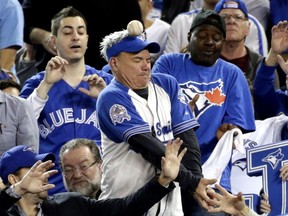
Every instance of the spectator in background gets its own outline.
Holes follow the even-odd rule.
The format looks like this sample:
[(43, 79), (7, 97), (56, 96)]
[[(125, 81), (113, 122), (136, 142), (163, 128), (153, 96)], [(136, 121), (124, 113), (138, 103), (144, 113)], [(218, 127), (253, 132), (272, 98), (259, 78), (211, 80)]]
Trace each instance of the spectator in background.
[(36, 45), (32, 45), (30, 44), (24, 43), (24, 45), (21, 49), (17, 51), (16, 57), (15, 68), (16, 66), (17, 77), (22, 88), (23, 84), (24, 86), (25, 81), (37, 73), (38, 73), (38, 68), (37, 68), (40, 63), (35, 60), (36, 51), (35, 46), (36, 48)]
[[(99, 71), (89, 65), (85, 65), (85, 60), (84, 56), (87, 49), (88, 37), (87, 33), (86, 20), (82, 13), (70, 6), (61, 10), (53, 17), (51, 29), (52, 34), (51, 39), (51, 43), (56, 47), (57, 55), (48, 62), (45, 71), (40, 72), (26, 81), (19, 96), (28, 99), (33, 106), (38, 122), (40, 137), (40, 153), (53, 152), (57, 158), (55, 168), (61, 171), (58, 162), (59, 152), (62, 146), (68, 141), (75, 138), (90, 138), (100, 146), (101, 144), (101, 138), (95, 109), (96, 99), (90, 96), (90, 82), (95, 80), (98, 93), (109, 83), (113, 76), (102, 71)], [(65, 191), (62, 179), (61, 172), (51, 177), (51, 182), (57, 186), (50, 191), (51, 195), (56, 192)]]
[[(164, 53), (178, 52), (182, 52), (186, 51), (189, 42), (187, 38), (188, 33), (192, 23), (196, 15), (202, 10), (208, 9), (213, 10), (215, 6), (219, 0), (203, 0), (203, 7), (187, 12), (179, 14), (173, 21), (170, 27), (169, 33), (168, 34), (168, 38), (165, 49), (164, 48)], [(268, 46), (267, 39), (265, 31), (263, 27), (255, 17), (250, 14), (248, 14), (250, 25), (250, 29), (249, 33), (246, 38), (245, 44), (248, 48), (261, 55), (264, 56), (267, 54)], [(245, 5), (242, 0), (235, 0), (240, 6)], [(224, 1), (228, 3), (228, 0)]]
[[(52, 184), (47, 184), (47, 178), (48, 178), (57, 172), (57, 170), (50, 170), (54, 165), (51, 160), (49, 160), (44, 162), (38, 161), (33, 165), (20, 181), (8, 187), (3, 184), (0, 176), (0, 215), (7, 215), (7, 214), (3, 213), (6, 211), (21, 197), (28, 193), (42, 193), (56, 186)], [(12, 216), (20, 215), (19, 211), (18, 210), (16, 215), (10, 212), (9, 215), (14, 215)]]
[[(264, 57), (259, 54), (255, 52), (245, 45), (246, 38), (249, 34), (250, 30), (250, 25), (251, 23), (248, 18), (248, 12), (246, 7), (244, 3), (240, 1), (228, 0), (220, 0), (216, 5), (214, 9), (219, 14), (224, 18), (226, 25), (226, 37), (224, 41), (220, 57), (225, 60), (238, 66), (243, 72), (246, 78), (251, 91), (252, 98), (253, 100), (253, 84), (256, 74), (257, 69), (260, 63)], [(275, 88), (279, 88), (279, 84), (278, 75), (276, 71), (275, 72), (276, 77), (275, 82)], [(260, 118), (256, 112), (255, 115), (255, 120)]]
[[(226, 35), (226, 24), (223, 18), (217, 12), (210, 10), (205, 10), (197, 14), (192, 24), (188, 35), (189, 43), (188, 49), (190, 53), (173, 53), (163, 54), (155, 63), (152, 69), (152, 74), (162, 73), (171, 75), (175, 77), (179, 83), (184, 97), (189, 102), (199, 93), (199, 98), (196, 103), (194, 109), (195, 117), (201, 126), (195, 132), (198, 139), (201, 153), (201, 159), (203, 164), (207, 161), (216, 146), (218, 141), (226, 131), (236, 127), (240, 128), (244, 132), (249, 132), (255, 130), (253, 107), (248, 84), (243, 73), (238, 67), (219, 58)], [(183, 200), (186, 210), (185, 215), (210, 215), (196, 203), (193, 205), (191, 200)], [(231, 163), (228, 163), (221, 176), (220, 183), (226, 190), (231, 191), (230, 172), (231, 174)]]
[(70, 140), (61, 147), (59, 159), (63, 177), (63, 181), (66, 189), (69, 192), (78, 192), (85, 196), (97, 199), (101, 191), (100, 188), (102, 172), (101, 167), (102, 161), (99, 149), (94, 141), (89, 139), (81, 138), (78, 138)]
[(23, 45), (23, 37), (24, 21), (23, 12), (20, 3), (16, 0), (1, 0), (0, 5), (0, 69), (6, 73), (8, 73), (12, 76), (16, 77), (15, 65), (16, 53)]
[(83, 1), (75, 0), (46, 0), (42, 1), (36, 0), (24, 0), (22, 5), (25, 17), (24, 40), (26, 43), (36, 45), (36, 62), (41, 61), (41, 63), (37, 65), (39, 71), (43, 71), (45, 68), (47, 63), (57, 52), (50, 40), (51, 33), (50, 30), (51, 20), (55, 14), (63, 8), (70, 5), (79, 11), (81, 11), (86, 18), (88, 25), (87, 31), (89, 36), (88, 48), (85, 57), (85, 63), (98, 69), (102, 68), (106, 63), (100, 56), (99, 49), (100, 42), (105, 35), (118, 29), (124, 29), (129, 21), (134, 19), (141, 20), (141, 14), (138, 2), (138, 0), (112, 0), (106, 1), (98, 0), (100, 1), (82, 0)]
[(15, 81), (11, 79), (7, 80), (0, 80), (0, 90), (1, 90), (6, 93), (16, 96), (19, 96), (21, 90), (21, 86)]
[(144, 28), (144, 29), (146, 33), (147, 41), (153, 42), (157, 42), (160, 46), (160, 51), (157, 53), (153, 53), (151, 54), (152, 60), (151, 64), (153, 65), (160, 55), (162, 55), (167, 41), (168, 33), (170, 26), (168, 23), (158, 18), (149, 18), (149, 14), (151, 13), (153, 6), (153, 0), (138, 0), (138, 2), (140, 6)]
[(275, 79), (274, 71), (279, 63), (279, 64), (286, 75), (286, 85), (287, 83), (287, 75), (288, 73), (287, 60), (285, 61), (281, 55), (285, 53), (288, 49), (288, 21), (281, 21), (276, 25), (272, 27), (271, 34), (271, 47), (267, 56), (261, 63), (256, 75), (254, 83), (254, 95), (255, 109), (262, 119), (271, 117), (276, 116), (280, 113), (285, 113), (283, 114), (288, 115), (287, 90), (283, 92), (280, 88), (275, 90), (273, 83)]
[(17, 97), (11, 95), (0, 90), (0, 145), (0, 155), (7, 150), (22, 143), (29, 143), (37, 152), (39, 149), (39, 132), (35, 115), (35, 114), (30, 103), (24, 99)]

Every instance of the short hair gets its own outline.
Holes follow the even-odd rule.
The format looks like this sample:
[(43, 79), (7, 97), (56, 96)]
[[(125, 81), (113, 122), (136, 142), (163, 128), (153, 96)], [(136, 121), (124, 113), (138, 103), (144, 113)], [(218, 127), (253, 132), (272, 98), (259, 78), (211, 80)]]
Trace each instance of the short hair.
[(0, 90), (3, 90), (7, 88), (11, 87), (15, 88), (19, 90), (19, 92), (21, 92), (21, 88), (20, 84), (19, 84), (15, 81), (11, 79), (6, 79), (4, 80), (0, 80)]
[(59, 163), (61, 168), (63, 168), (62, 165), (62, 161), (63, 155), (66, 150), (77, 149), (83, 146), (85, 146), (89, 148), (95, 161), (100, 162), (102, 162), (101, 154), (99, 149), (97, 145), (93, 140), (84, 138), (76, 138), (67, 142), (61, 147), (59, 155), (60, 161)]
[(77, 17), (77, 16), (81, 17), (84, 21), (87, 29), (87, 22), (83, 14), (77, 10), (73, 7), (71, 6), (69, 6), (64, 8), (60, 11), (52, 18), (51, 23), (51, 31), (52, 35), (53, 35), (57, 36), (58, 28), (59, 30), (61, 20), (68, 17)]

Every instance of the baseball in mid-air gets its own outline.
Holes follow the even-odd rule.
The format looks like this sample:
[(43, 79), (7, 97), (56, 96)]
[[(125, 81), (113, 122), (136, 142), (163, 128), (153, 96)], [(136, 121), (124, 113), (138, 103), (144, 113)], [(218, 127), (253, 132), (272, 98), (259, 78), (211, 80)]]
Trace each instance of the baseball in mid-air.
[(137, 20), (133, 20), (129, 22), (127, 26), (127, 28), (129, 35), (134, 36), (136, 36), (140, 35), (143, 31), (143, 26), (141, 22)]

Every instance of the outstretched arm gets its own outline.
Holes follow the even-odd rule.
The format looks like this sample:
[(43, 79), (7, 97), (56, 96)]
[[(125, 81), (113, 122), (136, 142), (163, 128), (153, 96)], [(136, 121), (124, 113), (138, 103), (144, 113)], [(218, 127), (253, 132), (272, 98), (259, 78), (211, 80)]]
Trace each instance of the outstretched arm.
[[(15, 203), (25, 194), (29, 192), (32, 193), (37, 193), (48, 190), (54, 187), (56, 187), (52, 184), (47, 184), (47, 178), (54, 174), (58, 172), (57, 170), (53, 170), (47, 171), (55, 165), (52, 161), (51, 162), (50, 160), (43, 163), (40, 161), (36, 162), (33, 166), (25, 175), (20, 182), (17, 183), (9, 188), (1, 190), (0, 191), (0, 215), (2, 215), (1, 213), (6, 211)], [(11, 195), (8, 191), (9, 189), (13, 192), (15, 196)]]

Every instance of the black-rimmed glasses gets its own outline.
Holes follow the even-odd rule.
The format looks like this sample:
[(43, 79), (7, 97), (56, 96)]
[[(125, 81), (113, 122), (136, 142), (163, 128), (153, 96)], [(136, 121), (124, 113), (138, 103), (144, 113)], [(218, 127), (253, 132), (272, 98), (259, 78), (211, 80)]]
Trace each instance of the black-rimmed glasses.
[(76, 172), (76, 170), (80, 171), (81, 173), (85, 172), (91, 167), (98, 162), (96, 161), (92, 162), (94, 163), (89, 164), (85, 164), (75, 167), (64, 167), (66, 168), (62, 169), (63, 175), (69, 178), (70, 177)]

